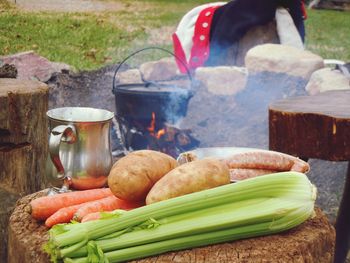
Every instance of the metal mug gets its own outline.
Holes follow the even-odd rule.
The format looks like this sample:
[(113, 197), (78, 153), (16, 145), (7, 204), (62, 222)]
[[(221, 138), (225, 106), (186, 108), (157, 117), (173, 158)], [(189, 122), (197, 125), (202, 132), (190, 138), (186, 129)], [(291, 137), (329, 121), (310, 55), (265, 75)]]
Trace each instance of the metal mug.
[(110, 146), (110, 124), (114, 114), (107, 110), (83, 107), (65, 107), (49, 110), (47, 113), (49, 124), (49, 156), (47, 166), (47, 172), (49, 181), (54, 185), (63, 181), (63, 185), (58, 192), (66, 192), (70, 188), (78, 190), (82, 190), (102, 187), (106, 184), (108, 175), (112, 165), (112, 156)]

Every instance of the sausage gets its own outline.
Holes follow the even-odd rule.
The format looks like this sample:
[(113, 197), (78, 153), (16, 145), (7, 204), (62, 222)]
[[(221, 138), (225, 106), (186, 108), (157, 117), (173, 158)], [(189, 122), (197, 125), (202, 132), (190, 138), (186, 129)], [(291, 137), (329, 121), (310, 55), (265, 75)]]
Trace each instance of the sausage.
[(233, 168), (235, 169), (230, 169), (230, 181), (232, 182), (239, 181), (255, 177), (267, 174), (275, 173), (279, 171), (272, 170), (260, 169), (251, 169), (237, 168)]
[(222, 160), (228, 165), (229, 169), (241, 168), (250, 169), (259, 169), (275, 171), (291, 171), (293, 168), (293, 171), (304, 172), (302, 173), (309, 171), (310, 168), (308, 163), (302, 160), (292, 156), (285, 154), (277, 152), (269, 151), (252, 151), (250, 152), (240, 153), (232, 155)]

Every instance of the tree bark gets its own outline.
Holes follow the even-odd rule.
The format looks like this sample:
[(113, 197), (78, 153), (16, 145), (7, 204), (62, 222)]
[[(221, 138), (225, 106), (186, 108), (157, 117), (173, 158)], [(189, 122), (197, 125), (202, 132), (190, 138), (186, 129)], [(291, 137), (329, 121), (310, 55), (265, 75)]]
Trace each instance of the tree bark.
[(0, 79), (0, 173), (0, 186), (10, 192), (21, 194), (26, 194), (38, 191), (45, 187), (45, 166), (47, 155), (47, 123), (46, 112), (48, 109), (48, 87), (43, 83), (36, 81), (26, 81), (14, 79)]
[(48, 108), (48, 87), (43, 83), (36, 81), (26, 81), (14, 79), (0, 78), (0, 201), (0, 262), (6, 262), (7, 254), (7, 231), (8, 221), (12, 211), (19, 196), (38, 191), (46, 187), (45, 170), (47, 154), (47, 125), (46, 112)]
[(349, 131), (350, 123), (350, 90), (336, 90), (322, 93), (312, 96), (300, 96), (274, 102), (269, 107), (269, 149), (279, 151), (303, 158), (313, 158), (334, 161), (346, 161), (350, 160), (350, 135)]
[[(160, 263), (173, 262), (196, 263), (203, 262), (220, 263), (224, 262), (243, 263), (257, 263), (261, 262), (278, 263), (284, 262), (293, 263), (305, 262), (314, 263), (332, 263), (333, 259), (335, 240), (335, 230), (320, 209), (316, 209), (316, 215), (297, 227), (279, 234), (242, 240), (198, 248), (166, 253), (156, 256), (133, 261), (131, 262), (146, 263), (156, 262)], [(18, 203), (10, 219), (9, 230), (9, 241), (8, 248), (9, 252), (8, 263), (19, 263), (23, 262), (44, 263), (49, 262), (49, 256), (43, 252), (42, 247), (48, 239), (48, 230), (43, 224), (32, 219), (30, 214), (29, 203), (32, 199), (44, 194), (42, 191), (22, 198)]]

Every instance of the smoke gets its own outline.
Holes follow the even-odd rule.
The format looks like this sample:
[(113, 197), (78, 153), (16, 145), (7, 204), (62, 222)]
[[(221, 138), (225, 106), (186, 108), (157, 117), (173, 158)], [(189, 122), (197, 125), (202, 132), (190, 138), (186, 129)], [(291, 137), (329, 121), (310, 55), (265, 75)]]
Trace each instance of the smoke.
[[(302, 95), (306, 93), (304, 88), (306, 84), (305, 80), (285, 74), (280, 74), (269, 72), (264, 72), (257, 74), (249, 75), (247, 83), (244, 89), (236, 95), (219, 95), (211, 93), (202, 85), (198, 85), (195, 94), (188, 104), (188, 113), (181, 123), (181, 128), (186, 129), (191, 129), (194, 137), (201, 142), (201, 147), (227, 146), (238, 147), (268, 148), (268, 107), (271, 102), (287, 97)], [(234, 83), (226, 83), (226, 85), (234, 86)]]
[(175, 88), (174, 92), (170, 93), (169, 94), (166, 98), (166, 102), (163, 106), (162, 109), (165, 114), (165, 118), (167, 123), (171, 124), (178, 127), (179, 126), (182, 119), (186, 116), (188, 107), (188, 103), (190, 99), (192, 96), (192, 92), (190, 89), (186, 88)]

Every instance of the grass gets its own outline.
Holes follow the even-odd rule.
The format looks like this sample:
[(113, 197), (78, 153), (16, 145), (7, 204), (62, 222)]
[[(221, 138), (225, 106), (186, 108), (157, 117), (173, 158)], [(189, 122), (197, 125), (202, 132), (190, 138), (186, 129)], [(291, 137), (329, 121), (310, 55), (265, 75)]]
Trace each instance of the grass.
[(306, 38), (306, 47), (311, 51), (327, 59), (338, 59), (350, 62), (350, 12), (346, 12), (323, 10), (311, 10), (309, 13), (309, 17), (305, 22), (307, 35)]
[[(4, 0), (0, 0), (0, 55), (6, 55), (29, 50), (33, 50), (52, 61), (63, 62), (73, 66), (79, 70), (86, 70), (95, 69), (107, 64), (118, 62), (133, 51), (143, 47), (152, 45), (164, 47), (171, 50), (171, 34), (183, 15), (194, 6), (211, 1), (199, 0), (188, 1), (184, 0), (173, 1), (163, 0), (149, 0), (141, 1), (121, 0), (124, 6), (120, 10), (97, 13), (72, 13), (42, 12), (26, 12), (20, 11), (13, 5)], [(307, 38), (306, 45), (309, 50), (326, 58), (333, 58), (350, 61), (350, 26), (350, 12), (309, 10), (309, 18), (306, 22)], [(164, 56), (163, 54), (156, 53), (148, 55), (153, 58)]]

